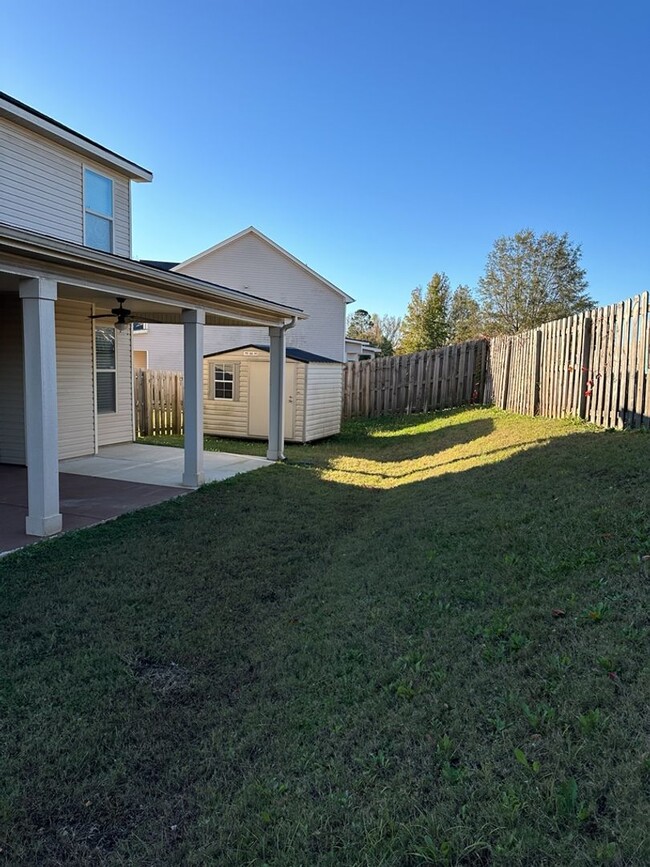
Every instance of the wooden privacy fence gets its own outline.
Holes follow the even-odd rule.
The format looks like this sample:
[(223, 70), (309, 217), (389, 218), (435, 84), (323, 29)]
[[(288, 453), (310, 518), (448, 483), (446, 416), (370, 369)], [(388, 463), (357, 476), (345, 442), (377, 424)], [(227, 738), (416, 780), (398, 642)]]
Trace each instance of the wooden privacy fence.
[(343, 418), (377, 416), (384, 414), (424, 412), (475, 402), (482, 403), (487, 352), (487, 340), (475, 340), (408, 355), (379, 358), (371, 361), (349, 362), (344, 366)]
[(553, 418), (571, 415), (608, 428), (650, 428), (650, 323), (649, 296), (647, 292), (625, 301), (551, 322), (519, 334), (463, 343), (425, 352), (345, 364), (343, 418), (427, 411), (473, 403), (493, 404), (510, 411)]
[(138, 436), (183, 434), (183, 376), (180, 372), (139, 369), (135, 369), (134, 374), (134, 393), (136, 432)]
[(491, 340), (486, 373), (485, 401), (511, 411), (552, 417), (574, 416), (604, 427), (615, 428), (650, 427), (650, 379), (649, 362), (650, 342), (649, 296), (647, 292), (622, 302), (547, 323), (536, 329)]

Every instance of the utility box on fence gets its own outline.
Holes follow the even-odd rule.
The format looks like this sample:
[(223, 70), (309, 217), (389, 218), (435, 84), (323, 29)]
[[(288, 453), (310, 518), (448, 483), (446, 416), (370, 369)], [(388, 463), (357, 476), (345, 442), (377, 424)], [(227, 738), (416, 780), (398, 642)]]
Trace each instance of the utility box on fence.
[[(221, 436), (251, 439), (266, 439), (268, 435), (269, 410), (270, 355), (268, 346), (252, 344), (206, 355), (204, 359), (204, 433)], [(287, 441), (305, 443), (339, 433), (341, 422), (342, 388), (342, 363), (295, 348), (288, 347), (286, 351), (285, 376), (285, 437)]]

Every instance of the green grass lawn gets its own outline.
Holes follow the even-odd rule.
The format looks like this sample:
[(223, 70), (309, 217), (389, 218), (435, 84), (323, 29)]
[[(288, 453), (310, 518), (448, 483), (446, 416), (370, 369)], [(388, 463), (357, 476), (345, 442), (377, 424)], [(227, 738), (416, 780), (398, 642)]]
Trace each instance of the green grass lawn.
[[(6, 864), (253, 865), (279, 867), (413, 865), (646, 865), (650, 863), (649, 639), (650, 525), (650, 436), (643, 432), (605, 432), (568, 422), (526, 418), (478, 408), (405, 418), (349, 423), (339, 438), (311, 446), (289, 446), (287, 463), (256, 471), (133, 515), (24, 550), (0, 561), (2, 710), (0, 857)], [(217, 448), (260, 453), (261, 446), (213, 441)]]

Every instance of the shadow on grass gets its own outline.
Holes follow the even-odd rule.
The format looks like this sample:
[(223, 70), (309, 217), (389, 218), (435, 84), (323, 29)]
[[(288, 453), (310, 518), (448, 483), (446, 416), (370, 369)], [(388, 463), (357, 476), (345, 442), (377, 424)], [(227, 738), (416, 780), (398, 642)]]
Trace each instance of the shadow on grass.
[[(4, 849), (11, 863), (104, 863), (350, 865), (596, 863), (647, 864), (647, 750), (642, 735), (648, 698), (646, 585), (650, 535), (647, 475), (650, 436), (577, 430), (504, 460), (385, 491), (325, 481), (314, 470), (278, 465), (32, 549), (3, 560), (3, 671), (8, 678), (4, 740)], [(138, 675), (151, 666), (178, 666), (185, 674), (178, 689), (160, 693)], [(481, 427), (458, 425), (459, 442), (468, 443)]]

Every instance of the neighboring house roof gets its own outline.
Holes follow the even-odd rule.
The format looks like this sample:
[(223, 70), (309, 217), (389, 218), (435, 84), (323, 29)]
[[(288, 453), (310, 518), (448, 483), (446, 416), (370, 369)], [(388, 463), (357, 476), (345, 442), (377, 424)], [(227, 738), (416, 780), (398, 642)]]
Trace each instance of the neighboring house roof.
[(366, 341), (358, 339), (349, 338), (345, 338), (346, 350), (350, 344), (351, 349), (353, 344), (360, 349), (358, 350), (368, 351), (372, 353), (376, 353), (381, 352), (379, 348)]
[(237, 313), (241, 313), (244, 322), (247, 308), (253, 316), (262, 316), (264, 310), (275, 319), (304, 319), (308, 316), (297, 309), (179, 273), (161, 271), (137, 261), (0, 222), (0, 252), (19, 257), (27, 257), (60, 267), (63, 275), (66, 271), (84, 272), (88, 275), (89, 285), (105, 280), (116, 296), (122, 291), (121, 280), (128, 284), (127, 295), (132, 296), (134, 286), (141, 291), (141, 298), (147, 300), (150, 290), (164, 291), (172, 304), (177, 305), (187, 298), (193, 307), (202, 308), (209, 312), (213, 309), (220, 315), (228, 316), (226, 312), (230, 307), (234, 319), (238, 319)]
[[(341, 362), (297, 348), (291, 347), (286, 347), (286, 358), (307, 363), (331, 363), (340, 364)], [(209, 358), (250, 348), (266, 352), (270, 352), (270, 348), (268, 345), (250, 344), (243, 345), (212, 353), (206, 354), (203, 358)]]
[(38, 133), (62, 145), (108, 166), (126, 175), (133, 180), (148, 182), (154, 177), (151, 172), (135, 163), (24, 103), (5, 93), (0, 90), (0, 115), (15, 123)]
[(142, 260), (141, 258), (140, 262), (145, 265), (156, 268), (160, 270), (166, 271), (170, 271), (174, 268), (181, 263), (175, 262), (169, 262), (153, 260)]
[(265, 242), (282, 255), (333, 291), (345, 299), (346, 303), (351, 303), (354, 299), (312, 269), (254, 227), (250, 226), (236, 234), (197, 254), (175, 266), (174, 270), (179, 270), (215, 252), (249, 234), (253, 235)]

